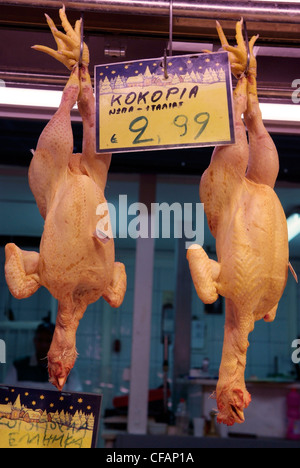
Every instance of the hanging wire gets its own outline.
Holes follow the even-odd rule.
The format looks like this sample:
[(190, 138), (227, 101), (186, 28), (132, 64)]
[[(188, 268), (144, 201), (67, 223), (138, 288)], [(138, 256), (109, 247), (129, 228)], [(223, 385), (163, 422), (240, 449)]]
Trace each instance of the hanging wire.
[[(173, 0), (170, 0), (170, 7), (169, 34), (169, 45), (168, 43), (169, 56), (172, 57), (173, 53)], [(164, 52), (164, 59), (163, 63), (164, 69), (164, 75), (165, 79), (168, 79), (168, 74), (167, 53), (167, 49), (165, 49)]]
[(173, 0), (170, 0), (170, 14), (169, 31), (169, 56), (171, 56), (172, 58), (173, 50)]

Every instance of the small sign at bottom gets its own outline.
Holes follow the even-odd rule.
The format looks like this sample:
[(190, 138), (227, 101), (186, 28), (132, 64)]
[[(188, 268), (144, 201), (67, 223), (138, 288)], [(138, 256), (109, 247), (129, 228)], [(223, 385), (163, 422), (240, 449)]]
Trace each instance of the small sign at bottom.
[(56, 391), (42, 390), (19, 387), (12, 387), (0, 386), (0, 448), (96, 448), (100, 410), (102, 396), (82, 393), (63, 393)]

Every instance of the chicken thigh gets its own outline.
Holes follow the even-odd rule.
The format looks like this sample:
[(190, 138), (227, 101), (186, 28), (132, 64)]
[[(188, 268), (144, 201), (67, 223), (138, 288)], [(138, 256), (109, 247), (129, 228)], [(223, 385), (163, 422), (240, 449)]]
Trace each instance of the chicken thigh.
[[(48, 53), (59, 60), (72, 70), (69, 80), (64, 90), (59, 108), (40, 136), (29, 170), (29, 183), (41, 214), (45, 220), (39, 253), (20, 250), (15, 244), (7, 244), (5, 250), (6, 256), (5, 271), (7, 283), (12, 294), (19, 299), (31, 296), (42, 285), (58, 300), (58, 310), (55, 330), (48, 356), (48, 366), (50, 381), (61, 391), (76, 360), (76, 330), (87, 306), (102, 297), (113, 307), (120, 307), (126, 291), (126, 275), (124, 265), (115, 261), (114, 242), (113, 238), (102, 234), (109, 232), (109, 227), (104, 225), (101, 233), (96, 227), (101, 225), (101, 217), (107, 223), (108, 211), (104, 193), (111, 158), (110, 154), (96, 156), (95, 151), (95, 105), (90, 76), (88, 70), (89, 56), (88, 47), (84, 45), (82, 57), (82, 66), (78, 65), (80, 53), (80, 21), (73, 30), (67, 19), (64, 8), (61, 8), (60, 14), (66, 35), (57, 30), (51, 19), (47, 15), (47, 20), (58, 46), (58, 52), (38, 45), (34, 48)], [(82, 154), (73, 154), (73, 139), (70, 112), (76, 102), (83, 121), (83, 141)], [(104, 209), (100, 210), (102, 215), (95, 214), (100, 203)]]
[[(192, 245), (188, 251), (187, 256), (193, 281), (198, 295), (203, 302), (208, 304), (216, 301), (219, 295), (224, 296), (226, 312), (223, 350), (216, 393), (218, 412), (217, 421), (229, 425), (244, 422), (244, 409), (248, 407), (251, 398), (246, 388), (244, 377), (249, 334), (254, 328), (255, 321), (262, 319), (268, 322), (275, 320), (277, 307), (286, 285), (289, 265), (288, 235), (286, 217), (278, 197), (273, 191), (279, 168), (279, 162), (276, 148), (263, 123), (257, 95), (256, 74), (256, 60), (253, 54), (253, 46), (257, 37), (252, 38), (249, 44), (251, 58), (247, 74), (243, 73), (247, 66), (247, 49), (243, 38), (242, 21), (237, 24), (237, 47), (229, 46), (221, 26), (217, 23), (218, 32), (224, 49), (228, 51), (232, 72), (239, 80), (234, 93), (234, 119), (236, 141), (234, 145), (216, 147), (209, 166), (201, 178), (200, 187), (200, 197), (205, 210), (210, 230), (216, 240), (217, 261), (211, 260), (200, 246)], [(243, 116), (248, 130), (249, 142), (248, 141)]]

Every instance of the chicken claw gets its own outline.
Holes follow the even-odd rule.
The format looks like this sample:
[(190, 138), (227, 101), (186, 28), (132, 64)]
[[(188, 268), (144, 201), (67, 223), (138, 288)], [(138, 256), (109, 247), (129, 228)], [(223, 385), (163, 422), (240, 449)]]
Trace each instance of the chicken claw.
[[(256, 60), (253, 53), (253, 48), (255, 43), (259, 36), (260, 35), (253, 36), (249, 42), (250, 57), (250, 61), (249, 66), (248, 63), (248, 52), (246, 44), (244, 40), (242, 31), (243, 23), (243, 18), (236, 24), (236, 36), (237, 46), (234, 47), (229, 45), (227, 39), (221, 26), (219, 22), (216, 22), (217, 26), (217, 30), (223, 49), (229, 53), (229, 60), (231, 65), (231, 69), (234, 76), (239, 79), (244, 76), (245, 72), (253, 74), (256, 78)], [(247, 71), (247, 64), (249, 69)]]
[[(70, 70), (72, 70), (74, 66), (78, 65), (80, 60), (81, 38), (81, 27), (82, 19), (76, 21), (74, 29), (72, 27), (67, 18), (65, 11), (65, 6), (58, 11), (65, 34), (57, 29), (52, 19), (46, 14), (45, 14), (47, 21), (57, 45), (57, 51), (48, 47), (40, 45), (31, 46), (34, 49), (46, 53), (65, 65)], [(82, 65), (89, 66), (89, 51), (87, 46), (84, 42), (82, 57)]]

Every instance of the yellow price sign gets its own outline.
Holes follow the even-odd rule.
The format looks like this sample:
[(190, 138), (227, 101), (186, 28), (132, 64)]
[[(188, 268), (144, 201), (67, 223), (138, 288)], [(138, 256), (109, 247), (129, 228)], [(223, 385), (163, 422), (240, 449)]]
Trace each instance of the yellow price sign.
[[(9, 387), (0, 385), (0, 448), (96, 448), (102, 396), (100, 395), (72, 392), (65, 393), (45, 389), (45, 383), (38, 382), (41, 388)], [(32, 366), (31, 375), (38, 375)], [(26, 372), (26, 367), (23, 361), (22, 371)], [(38, 374), (41, 380), (43, 373), (40, 369)]]
[(234, 143), (234, 134), (231, 73), (227, 52), (212, 53), (195, 56), (177, 56), (167, 58), (167, 79), (165, 76), (162, 58), (95, 66), (96, 106), (96, 135), (97, 153), (114, 152), (126, 152), (147, 150), (224, 145)]

